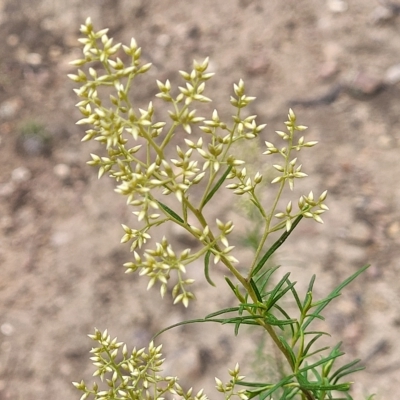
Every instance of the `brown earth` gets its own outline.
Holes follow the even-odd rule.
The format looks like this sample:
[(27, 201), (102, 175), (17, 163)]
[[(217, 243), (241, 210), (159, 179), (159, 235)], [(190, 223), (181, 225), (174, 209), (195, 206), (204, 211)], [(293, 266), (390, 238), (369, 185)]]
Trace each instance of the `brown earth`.
[[(140, 84), (137, 101), (141, 106), (152, 99), (157, 90), (155, 78), (180, 84), (177, 70), (190, 70), (192, 60), (211, 56), (210, 69), (217, 73), (206, 92), (224, 117), (232, 115), (228, 100), (234, 83), (244, 78), (248, 94), (258, 97), (248, 111), (268, 124), (261, 141), (274, 139), (274, 130), (281, 129), (289, 106), (293, 106), (301, 123), (309, 125), (308, 137), (320, 141), (319, 146), (303, 155), (304, 168), (312, 178), (304, 181), (302, 192), (329, 190), (329, 208), (323, 227), (306, 220), (275, 259), (285, 271), (293, 268), (293, 278), (302, 286), (316, 272), (318, 295), (322, 295), (365, 263), (373, 265), (325, 314), (334, 341), (344, 340), (343, 348), (351, 357), (363, 359), (367, 369), (354, 376), (354, 399), (376, 392), (378, 399), (393, 399), (399, 386), (400, 266), (398, 259), (400, 252), (400, 147), (400, 5), (375, 1), (267, 0), (198, 1), (110, 0), (61, 2), (57, 0), (1, 0), (0, 5), (0, 155), (0, 399), (78, 399), (80, 395), (70, 383), (83, 378), (90, 382), (93, 368), (89, 360), (90, 340), (85, 336), (95, 328), (106, 329), (131, 346), (144, 347), (157, 330), (184, 319), (203, 316), (207, 313), (234, 303), (228, 291), (213, 289), (201, 281), (202, 265), (194, 266), (191, 275), (199, 281), (196, 287), (198, 301), (189, 311), (160, 300), (156, 289), (145, 291), (146, 282), (135, 275), (125, 275), (122, 264), (131, 258), (128, 246), (118, 244), (123, 233), (120, 223), (134, 224), (123, 198), (113, 192), (113, 182), (107, 178), (97, 181), (96, 171), (85, 165), (90, 152), (101, 152), (95, 144), (80, 144), (84, 128), (73, 123), (81, 117), (73, 105), (77, 102), (66, 74), (74, 72), (68, 62), (81, 56), (77, 43), (79, 25), (90, 15), (97, 29), (108, 27), (117, 41), (129, 41), (133, 35), (143, 50), (143, 58), (155, 66)], [(210, 397), (215, 398), (214, 375), (226, 379), (226, 370), (240, 360), (243, 373), (253, 378), (274, 354), (266, 340), (266, 362), (255, 361), (260, 337), (248, 330), (234, 339), (231, 328), (189, 326), (167, 332), (163, 338), (167, 374), (180, 375), (183, 386), (205, 387)], [(177, 246), (185, 247), (186, 238), (174, 230), (165, 232)], [(223, 203), (214, 212), (237, 218)], [(213, 278), (222, 284), (224, 271), (215, 270)]]

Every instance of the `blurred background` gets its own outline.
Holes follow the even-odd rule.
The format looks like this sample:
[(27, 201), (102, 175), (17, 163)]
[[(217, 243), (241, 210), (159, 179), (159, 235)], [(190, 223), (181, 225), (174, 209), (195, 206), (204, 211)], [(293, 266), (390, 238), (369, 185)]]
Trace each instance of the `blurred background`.
[[(89, 360), (90, 340), (85, 336), (97, 326), (133, 346), (144, 347), (157, 330), (187, 318), (202, 317), (209, 312), (234, 304), (228, 290), (211, 288), (201, 281), (202, 265), (195, 265), (188, 275), (197, 279), (196, 292), (198, 300), (189, 311), (159, 299), (158, 289), (146, 292), (146, 283), (135, 275), (125, 275), (122, 264), (130, 260), (129, 246), (120, 244), (121, 223), (134, 224), (124, 199), (113, 192), (113, 183), (107, 176), (98, 182), (96, 170), (85, 165), (90, 152), (101, 153), (96, 144), (80, 142), (85, 128), (74, 124), (81, 117), (73, 105), (78, 101), (66, 76), (74, 71), (69, 62), (80, 57), (79, 27), (89, 15), (97, 30), (110, 27), (109, 36), (128, 43), (133, 35), (143, 50), (143, 61), (153, 63), (153, 69), (140, 81), (135, 97), (139, 105), (147, 105), (157, 91), (155, 79), (181, 84), (177, 70), (190, 70), (193, 59), (210, 58), (210, 69), (216, 73), (204, 95), (211, 97), (223, 117), (229, 118), (232, 113), (229, 103), (233, 83), (244, 79), (248, 95), (257, 96), (248, 113), (258, 115), (258, 123), (267, 123), (259, 144), (274, 140), (274, 131), (283, 128), (289, 106), (294, 108), (300, 123), (309, 126), (306, 136), (320, 145), (303, 154), (303, 169), (311, 176), (301, 188), (302, 193), (329, 191), (327, 203), (332, 210), (324, 216), (324, 226), (305, 220), (290, 239), (289, 250), (279, 252), (274, 261), (299, 281), (300, 289), (315, 272), (321, 296), (367, 262), (372, 267), (326, 311), (326, 329), (332, 332), (333, 343), (343, 339), (343, 350), (353, 358), (362, 358), (367, 369), (354, 376), (354, 397), (361, 399), (365, 394), (377, 393), (377, 399), (391, 399), (400, 382), (399, 312), (400, 177), (400, 3), (359, 0), (236, 0), (226, 1), (142, 0), (0, 0), (0, 258), (0, 400), (78, 399), (81, 395), (70, 383), (85, 378), (90, 384), (93, 368)], [(230, 327), (188, 327), (175, 329), (163, 335), (167, 374), (180, 376), (183, 387), (205, 388), (210, 397), (215, 397), (214, 375), (227, 380), (227, 370), (240, 361), (243, 374), (258, 379), (265, 373), (274, 373), (275, 355), (268, 340), (249, 330), (234, 339)], [(173, 230), (164, 232), (177, 247), (187, 248), (187, 237)], [(223, 213), (242, 224), (236, 209), (227, 210), (224, 203), (214, 214)], [(224, 270), (215, 269), (213, 279), (223, 284)], [(261, 171), (270, 160), (262, 157), (257, 160)]]

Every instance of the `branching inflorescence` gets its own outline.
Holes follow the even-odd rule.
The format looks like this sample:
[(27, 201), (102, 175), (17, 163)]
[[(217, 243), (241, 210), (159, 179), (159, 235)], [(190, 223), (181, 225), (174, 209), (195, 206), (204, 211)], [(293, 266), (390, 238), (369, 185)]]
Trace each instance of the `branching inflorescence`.
[[(306, 177), (296, 155), (303, 149), (315, 146), (317, 141), (308, 141), (301, 134), (307, 127), (298, 124), (293, 110), (289, 110), (286, 130), (276, 132), (284, 146), (266, 141), (264, 155), (278, 156), (279, 162), (273, 166), (277, 174), (270, 184), (277, 189), (273, 202), (265, 207), (259, 186), (264, 176), (259, 172), (249, 177), (245, 161), (237, 158), (234, 150), (244, 142), (258, 138), (266, 124), (257, 124), (255, 115), (244, 115), (244, 109), (256, 98), (246, 95), (243, 80), (236, 84), (230, 102), (235, 111), (231, 121), (223, 122), (215, 109), (209, 118), (199, 116), (193, 105), (212, 101), (204, 93), (206, 83), (214, 74), (207, 72), (208, 58), (201, 63), (195, 61), (191, 73), (180, 71), (184, 86), (173, 89), (169, 80), (157, 83), (159, 92), (156, 96), (168, 106), (169, 122), (155, 121), (155, 109), (152, 102), (144, 109), (136, 109), (131, 103), (130, 94), (136, 77), (147, 72), (152, 65), (140, 63), (141, 50), (133, 38), (129, 46), (113, 43), (106, 30), (96, 31), (88, 18), (82, 28), (83, 58), (73, 62), (74, 66), (85, 68), (68, 77), (82, 86), (75, 90), (80, 99), (77, 105), (84, 118), (77, 123), (91, 125), (82, 141), (96, 140), (106, 147), (106, 156), (92, 155), (88, 164), (99, 167), (99, 178), (106, 173), (117, 181), (116, 192), (125, 196), (138, 222), (135, 228), (123, 225), (124, 235), (121, 241), (130, 244), (134, 259), (125, 264), (126, 272), (138, 272), (149, 277), (148, 288), (159, 284), (162, 297), (166, 294), (168, 283), (173, 273), (177, 282), (172, 291), (173, 301), (188, 306), (194, 295), (189, 289), (194, 280), (186, 277), (186, 268), (199, 258), (204, 259), (205, 279), (213, 285), (209, 272), (210, 261), (223, 264), (229, 271), (226, 280), (238, 301), (238, 306), (218, 311), (199, 320), (182, 322), (213, 322), (234, 324), (236, 334), (241, 325), (256, 325), (266, 330), (287, 361), (289, 368), (287, 376), (279, 382), (245, 383), (237, 365), (231, 372), (232, 381), (225, 385), (217, 379), (217, 388), (225, 397), (238, 396), (243, 400), (259, 395), (262, 400), (274, 395), (282, 399), (335, 399), (334, 391), (347, 392), (351, 384), (338, 382), (342, 377), (357, 369), (355, 361), (333, 372), (333, 364), (341, 354), (339, 346), (314, 350), (314, 345), (324, 332), (309, 331), (308, 327), (315, 318), (322, 318), (320, 313), (331, 300), (340, 294), (340, 290), (362, 272), (365, 267), (349, 278), (322, 300), (314, 301), (312, 294), (315, 276), (311, 280), (305, 297), (301, 299), (287, 273), (274, 285), (271, 278), (279, 268), (266, 267), (267, 260), (284, 242), (303, 217), (322, 223), (321, 215), (329, 208), (325, 205), (326, 191), (317, 197), (311, 192), (280, 210), (280, 200), (285, 187), (293, 190), (296, 180)], [(160, 348), (151, 343), (146, 354), (144, 349), (128, 353), (125, 345), (111, 340), (107, 332), (96, 331), (91, 337), (101, 345), (93, 350), (96, 372), (102, 379), (107, 375), (108, 390), (88, 389), (83, 381), (74, 385), (84, 392), (82, 399), (94, 395), (96, 399), (160, 399), (168, 392), (188, 400), (202, 400), (206, 397), (201, 391), (194, 397), (180, 388), (175, 378), (158, 376), (162, 362)], [(263, 222), (252, 265), (238, 268), (238, 258), (228, 240), (235, 226), (232, 221), (208, 221), (205, 212), (206, 207), (221, 198), (224, 186), (236, 195), (246, 196)], [(202, 246), (193, 254), (190, 248), (178, 253), (165, 237), (152, 248), (147, 248), (153, 230), (166, 223), (178, 224)], [(299, 315), (291, 317), (281, 302), (291, 296)], [(266, 250), (266, 243), (271, 234), (280, 231), (282, 236)], [(185, 138), (178, 147), (173, 144), (176, 134)], [(120, 346), (123, 346), (121, 361), (116, 361)], [(245, 385), (248, 389), (234, 390), (237, 384)], [(232, 282), (232, 274), (238, 284)]]

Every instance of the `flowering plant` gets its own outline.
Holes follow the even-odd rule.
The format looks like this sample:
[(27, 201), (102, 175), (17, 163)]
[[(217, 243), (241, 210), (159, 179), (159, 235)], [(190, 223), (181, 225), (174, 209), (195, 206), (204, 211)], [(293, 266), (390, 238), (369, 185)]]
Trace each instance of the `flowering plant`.
[[(144, 109), (132, 106), (130, 94), (137, 76), (147, 72), (152, 65), (141, 63), (141, 50), (133, 38), (129, 45), (114, 44), (106, 30), (95, 31), (89, 17), (82, 27), (83, 58), (73, 62), (79, 72), (68, 77), (81, 85), (75, 92), (81, 98), (77, 105), (84, 117), (78, 123), (90, 126), (82, 141), (95, 140), (105, 146), (106, 156), (92, 155), (88, 164), (99, 168), (99, 178), (106, 173), (117, 181), (116, 192), (125, 196), (137, 219), (135, 227), (122, 225), (124, 232), (121, 242), (130, 243), (133, 259), (124, 265), (128, 273), (136, 272), (148, 278), (148, 289), (157, 285), (163, 298), (171, 281), (176, 282), (171, 291), (174, 304), (181, 303), (187, 308), (195, 296), (190, 288), (194, 280), (186, 276), (187, 270), (198, 259), (204, 259), (204, 276), (210, 285), (214, 285), (210, 275), (210, 264), (222, 264), (226, 269), (226, 281), (237, 302), (237, 306), (215, 311), (202, 319), (184, 321), (179, 324), (210, 322), (233, 325), (236, 335), (242, 325), (252, 325), (266, 331), (287, 362), (289, 373), (278, 381), (246, 382), (237, 365), (230, 371), (231, 381), (225, 384), (216, 377), (217, 388), (227, 400), (235, 395), (245, 400), (258, 396), (262, 399), (328, 399), (351, 398), (349, 391), (351, 384), (342, 378), (359, 369), (358, 360), (337, 367), (337, 361), (343, 354), (339, 344), (331, 348), (317, 346), (318, 340), (327, 333), (310, 329), (315, 319), (323, 319), (321, 312), (353, 280), (369, 266), (363, 267), (322, 299), (315, 300), (313, 296), (315, 276), (311, 278), (306, 293), (301, 296), (287, 274), (278, 278), (279, 268), (266, 264), (304, 217), (322, 223), (321, 215), (329, 209), (325, 203), (327, 191), (315, 197), (313, 191), (282, 207), (281, 198), (285, 187), (293, 190), (296, 180), (307, 177), (296, 155), (305, 149), (315, 146), (318, 142), (306, 140), (302, 133), (308, 127), (298, 124), (294, 110), (289, 110), (285, 131), (276, 131), (282, 146), (266, 140), (264, 155), (278, 159), (273, 166), (277, 173), (270, 183), (270, 192), (276, 187), (273, 202), (264, 206), (262, 173), (249, 174), (246, 162), (235, 155), (238, 147), (258, 138), (265, 125), (256, 123), (256, 115), (246, 115), (246, 108), (255, 98), (247, 95), (243, 80), (234, 85), (234, 95), (229, 99), (235, 113), (231, 121), (223, 121), (215, 109), (208, 118), (199, 115), (193, 105), (212, 101), (204, 95), (206, 83), (214, 74), (207, 72), (208, 58), (200, 63), (195, 61), (192, 72), (179, 71), (185, 85), (173, 90), (170, 81), (157, 82), (159, 93), (155, 96), (169, 107), (169, 122), (155, 120), (155, 106), (152, 102)], [(174, 377), (162, 376), (161, 345), (149, 344), (148, 349), (128, 351), (127, 346), (110, 337), (109, 333), (96, 330), (90, 337), (99, 345), (92, 350), (96, 376), (106, 380), (106, 387), (101, 389), (97, 383), (90, 389), (83, 381), (73, 384), (83, 392), (81, 399), (92, 397), (99, 400), (120, 399), (164, 398), (168, 393), (189, 400), (207, 398), (202, 390), (193, 396), (191, 389), (185, 392)], [(223, 198), (225, 188), (239, 196), (243, 196), (263, 223), (257, 238), (251, 265), (240, 264), (240, 256), (229, 242), (235, 225), (220, 218), (210, 222), (205, 209)], [(194, 252), (189, 248), (178, 254), (166, 237), (151, 247), (152, 232), (165, 224), (177, 224), (200, 244), (200, 250)], [(271, 247), (266, 245), (270, 236), (281, 232)], [(174, 137), (184, 137), (180, 145), (174, 146)], [(289, 297), (296, 311), (287, 306)]]

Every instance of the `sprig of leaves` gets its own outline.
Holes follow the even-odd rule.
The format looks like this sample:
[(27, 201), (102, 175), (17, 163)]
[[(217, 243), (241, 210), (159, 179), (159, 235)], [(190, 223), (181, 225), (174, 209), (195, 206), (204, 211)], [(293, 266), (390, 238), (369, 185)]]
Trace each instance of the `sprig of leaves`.
[[(257, 249), (255, 261), (260, 254), (270, 233), (283, 229), (289, 230), (294, 220), (300, 215), (322, 222), (320, 215), (327, 209), (324, 203), (326, 191), (315, 202), (312, 193), (299, 199), (299, 210), (294, 213), (290, 202), (284, 212), (274, 213), (279, 222), (271, 226), (272, 217), (286, 182), (292, 189), (294, 180), (305, 176), (295, 164), (297, 160), (291, 158), (291, 152), (314, 146), (316, 142), (305, 142), (303, 135), (295, 144), (294, 137), (295, 131), (303, 131), (306, 127), (296, 124), (296, 116), (291, 109), (286, 124), (288, 133), (276, 132), (289, 144), (279, 149), (267, 141), (267, 154), (280, 154), (284, 164), (274, 166), (282, 174), (271, 182), (280, 184), (272, 210), (268, 210), (261, 202), (257, 187), (262, 180), (262, 174), (257, 172), (254, 177), (249, 177), (244, 161), (234, 156), (231, 150), (241, 142), (257, 138), (266, 125), (256, 123), (256, 115), (242, 116), (244, 110), (255, 98), (246, 94), (243, 80), (235, 84), (231, 104), (236, 110), (231, 123), (222, 121), (216, 109), (210, 118), (199, 116), (197, 110), (192, 107), (194, 103), (206, 103), (211, 100), (204, 95), (206, 83), (214, 74), (207, 72), (208, 58), (201, 63), (194, 61), (192, 72), (179, 71), (186, 85), (180, 86), (176, 95), (169, 80), (163, 83), (157, 80), (159, 92), (156, 96), (173, 108), (169, 112), (170, 122), (154, 121), (154, 106), (151, 101), (147, 108), (135, 110), (129, 96), (137, 76), (148, 71), (151, 65), (140, 63), (141, 50), (133, 38), (129, 46), (115, 44), (107, 35), (107, 30), (95, 31), (89, 18), (80, 30), (86, 36), (80, 40), (83, 45), (83, 58), (72, 62), (80, 69), (69, 77), (82, 86), (76, 92), (81, 99), (77, 105), (84, 117), (77, 123), (91, 125), (82, 141), (94, 139), (104, 145), (108, 154), (104, 156), (93, 154), (88, 164), (99, 168), (99, 177), (107, 173), (118, 182), (116, 192), (127, 197), (127, 203), (133, 207), (139, 226), (132, 228), (123, 223), (125, 233), (121, 241), (131, 243), (131, 249), (134, 253), (134, 260), (125, 264), (128, 272), (136, 271), (149, 277), (149, 288), (158, 281), (162, 297), (166, 292), (166, 286), (173, 271), (177, 276), (178, 284), (172, 292), (175, 303), (181, 301), (186, 307), (195, 296), (185, 288), (192, 283), (192, 279), (184, 277), (187, 266), (197, 258), (213, 253), (215, 263), (221, 262), (244, 284), (244, 278), (236, 268), (237, 259), (228, 238), (234, 227), (233, 221), (208, 221), (203, 211), (221, 191), (226, 180), (234, 181), (226, 186), (238, 195), (247, 195), (252, 203), (256, 206), (264, 220), (264, 232)], [(154, 250), (143, 250), (143, 246), (150, 242), (153, 229), (166, 223), (174, 223), (179, 225), (200, 242), (204, 250), (190, 256), (187, 248), (177, 260), (171, 244), (156, 243)], [(170, 157), (173, 148), (173, 136), (191, 134), (198, 125), (198, 140), (185, 138), (186, 149), (181, 145), (175, 147), (175, 156)], [(177, 206), (167, 206), (163, 196), (175, 195)], [(201, 198), (196, 205), (190, 191), (196, 185), (196, 198)], [(103, 89), (108, 89), (111, 107), (106, 106), (108, 99)], [(203, 189), (203, 195), (197, 195)]]
[[(297, 153), (318, 143), (297, 134), (306, 131), (306, 126), (298, 124), (294, 111), (290, 108), (285, 131), (276, 131), (282, 146), (266, 141), (264, 155), (278, 157), (279, 161), (272, 165), (278, 175), (271, 180), (271, 188), (277, 188), (272, 204), (264, 205), (260, 182), (264, 179), (261, 172), (249, 173), (248, 163), (235, 156), (235, 148), (259, 137), (266, 124), (256, 124), (257, 115), (245, 115), (246, 107), (256, 99), (247, 94), (242, 80), (232, 86), (234, 93), (229, 100), (235, 112), (231, 120), (223, 122), (217, 110), (205, 117), (193, 106), (212, 101), (205, 94), (206, 84), (214, 75), (208, 71), (209, 58), (200, 63), (194, 60), (192, 72), (179, 71), (185, 85), (174, 88), (169, 80), (156, 82), (159, 92), (156, 96), (168, 109), (168, 121), (157, 121), (153, 101), (145, 109), (132, 106), (130, 96), (136, 77), (150, 70), (151, 64), (141, 64), (141, 50), (134, 39), (127, 45), (115, 44), (104, 29), (96, 32), (89, 17), (82, 27), (83, 58), (72, 62), (79, 70), (68, 77), (82, 86), (74, 90), (80, 99), (77, 105), (84, 117), (77, 123), (91, 125), (82, 140), (95, 140), (104, 146), (106, 155), (92, 154), (88, 164), (97, 167), (99, 178), (106, 173), (117, 181), (115, 192), (125, 196), (137, 219), (135, 227), (122, 224), (124, 232), (121, 242), (130, 244), (133, 260), (124, 264), (127, 272), (138, 272), (149, 279), (147, 289), (159, 284), (161, 296), (165, 295), (170, 278), (174, 274), (177, 282), (172, 290), (173, 302), (187, 306), (196, 297), (188, 288), (195, 280), (186, 277), (186, 271), (197, 259), (204, 258), (204, 274), (207, 282), (214, 286), (210, 273), (211, 264), (222, 263), (236, 280), (226, 277), (226, 282), (239, 302), (238, 306), (217, 311), (203, 318), (183, 322), (164, 329), (159, 334), (177, 325), (199, 322), (210, 322), (233, 325), (236, 335), (242, 325), (253, 325), (265, 330), (287, 361), (290, 372), (278, 382), (245, 382), (237, 366), (229, 372), (232, 380), (226, 384), (217, 379), (217, 388), (228, 400), (235, 395), (244, 400), (258, 396), (262, 400), (273, 395), (283, 399), (322, 400), (339, 398), (333, 393), (344, 392), (349, 400), (350, 382), (341, 382), (342, 378), (360, 369), (355, 361), (335, 369), (337, 359), (343, 355), (338, 344), (332, 348), (316, 346), (318, 341), (326, 332), (309, 330), (309, 325), (316, 319), (323, 319), (321, 312), (350, 283), (368, 267), (363, 268), (347, 279), (326, 297), (318, 301), (313, 300), (314, 275), (302, 300), (288, 273), (272, 284), (279, 267), (268, 267), (267, 263), (304, 217), (322, 223), (321, 215), (328, 210), (325, 191), (315, 198), (313, 192), (299, 197), (296, 207), (291, 200), (281, 211), (281, 199), (285, 188), (293, 189), (297, 180), (307, 178)], [(90, 390), (83, 381), (74, 385), (83, 392), (81, 400), (93, 396), (95, 400), (161, 398), (168, 393), (189, 400), (206, 400), (202, 390), (193, 397), (191, 390), (184, 392), (175, 378), (161, 376), (161, 347), (150, 343), (148, 351), (134, 349), (129, 355), (126, 345), (97, 330), (91, 338), (100, 344), (92, 350), (96, 373), (102, 381), (106, 378), (107, 390), (100, 390), (96, 383)], [(253, 262), (246, 268), (238, 268), (239, 260), (230, 240), (234, 227), (234, 221), (208, 220), (204, 209), (221, 200), (224, 189), (246, 198), (258, 214), (262, 231), (256, 244)], [(178, 253), (165, 237), (151, 249), (152, 231), (167, 222), (178, 225), (202, 245), (196, 253), (186, 249)], [(268, 249), (266, 245), (270, 235), (281, 231), (280, 237)], [(287, 298), (297, 309), (297, 314), (288, 311)], [(173, 138), (179, 135), (184, 136), (177, 146)], [(247, 389), (236, 390), (235, 385), (244, 385)]]

